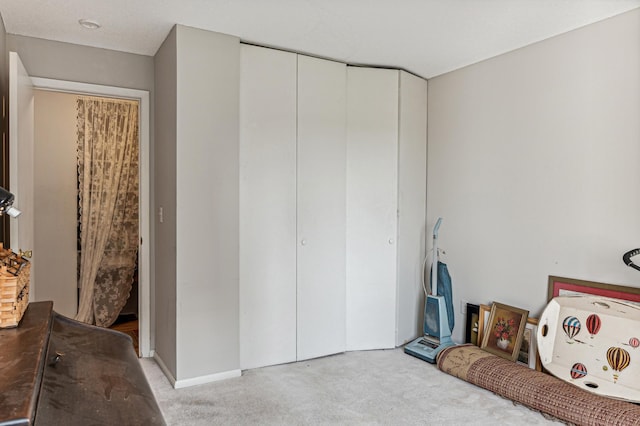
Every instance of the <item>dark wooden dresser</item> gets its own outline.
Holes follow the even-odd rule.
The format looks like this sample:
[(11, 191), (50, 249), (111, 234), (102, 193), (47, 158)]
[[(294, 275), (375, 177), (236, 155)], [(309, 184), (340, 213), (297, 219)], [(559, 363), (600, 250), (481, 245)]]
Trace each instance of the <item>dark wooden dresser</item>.
[(130, 337), (122, 333), (77, 322), (53, 312), (53, 302), (36, 302), (29, 305), (18, 327), (10, 329), (0, 329), (0, 426), (29, 425), (165, 425), (164, 420), (132, 346)]

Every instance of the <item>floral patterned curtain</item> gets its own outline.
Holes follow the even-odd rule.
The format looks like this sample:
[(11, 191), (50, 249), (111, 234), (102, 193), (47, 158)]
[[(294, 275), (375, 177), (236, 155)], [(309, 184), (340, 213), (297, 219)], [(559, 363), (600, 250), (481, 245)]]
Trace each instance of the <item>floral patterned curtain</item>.
[(79, 187), (80, 262), (79, 275), (80, 299), (77, 320), (104, 327), (110, 326), (115, 320), (128, 299), (133, 280), (139, 239), (138, 216), (139, 194), (138, 159), (138, 101), (132, 101), (78, 96), (77, 103), (78, 165)]

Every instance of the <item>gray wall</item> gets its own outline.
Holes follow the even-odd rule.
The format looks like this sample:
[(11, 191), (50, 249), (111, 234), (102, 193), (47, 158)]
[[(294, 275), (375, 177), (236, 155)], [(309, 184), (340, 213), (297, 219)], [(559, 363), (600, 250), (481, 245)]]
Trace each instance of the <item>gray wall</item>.
[[(38, 77), (143, 90), (149, 91), (150, 95), (150, 196), (151, 214), (153, 214), (154, 198), (154, 125), (154, 61), (153, 57), (121, 52), (29, 37), (6, 34), (6, 51), (17, 51), (28, 73), (33, 77)], [(150, 250), (151, 272), (150, 282), (151, 348), (154, 348), (154, 319), (155, 315), (154, 268), (154, 221), (151, 220)], [(8, 52), (3, 58), (8, 57)]]
[(18, 52), (26, 69), (31, 76), (95, 84), (129, 88), (152, 91), (154, 84), (154, 74), (153, 57), (134, 54), (67, 43), (30, 37), (7, 34), (7, 50)]
[(239, 38), (181, 26), (176, 26), (165, 41), (155, 58), (156, 81), (157, 141), (156, 159), (159, 172), (156, 177), (156, 206), (163, 209), (163, 223), (156, 222), (157, 236), (156, 265), (158, 313), (159, 311), (156, 353), (178, 382), (239, 370), (239, 302), (238, 298), (239, 216), (239, 150)]
[(180, 26), (177, 29), (177, 109), (176, 195), (177, 272), (178, 364), (178, 379), (191, 378), (239, 369), (239, 122), (239, 64), (240, 46), (238, 38)]
[(177, 78), (176, 33), (175, 26), (155, 55), (155, 89), (156, 99), (155, 112), (156, 116), (155, 163), (157, 172), (155, 176), (155, 199), (158, 206), (162, 206), (164, 221), (160, 222), (159, 215), (155, 214), (155, 250), (156, 260), (155, 264), (156, 308), (157, 313), (156, 324), (155, 353), (164, 363), (175, 379), (177, 366), (176, 355), (177, 351), (176, 334), (176, 230), (176, 179), (177, 109), (176, 84)]
[(546, 303), (548, 275), (552, 275), (639, 287), (639, 274), (621, 262), (622, 253), (638, 246), (640, 199), (640, 166), (640, 9), (630, 12), (465, 68), (429, 80), (428, 179), (428, 228), (432, 227), (437, 216), (443, 216), (439, 245), (446, 251), (454, 288), (456, 323), (455, 337), (460, 341), (464, 328), (459, 302), (489, 303), (496, 301), (528, 309), (533, 317), (539, 315)]

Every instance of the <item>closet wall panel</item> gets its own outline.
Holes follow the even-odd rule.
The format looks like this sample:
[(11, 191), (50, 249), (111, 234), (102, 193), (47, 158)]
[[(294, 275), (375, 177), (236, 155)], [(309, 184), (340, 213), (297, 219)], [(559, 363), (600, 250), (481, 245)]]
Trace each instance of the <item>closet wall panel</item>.
[(360, 350), (395, 347), (396, 305), (397, 192), (398, 170), (398, 94), (399, 74), (397, 70), (378, 69), (359, 67), (348, 67), (347, 152), (347, 299), (347, 350)]
[(345, 351), (345, 305), (346, 183), (346, 64), (298, 55), (298, 136), (297, 215), (298, 219), (297, 244), (297, 358), (302, 360)]
[(399, 120), (399, 169), (398, 186), (399, 190), (398, 205), (398, 281), (397, 329), (396, 346), (399, 346), (422, 334), (422, 324), (424, 301), (422, 285), (423, 263), (426, 251), (425, 242), (427, 159), (427, 81), (400, 70)]
[(297, 54), (247, 45), (241, 45), (240, 104), (240, 366), (245, 369), (296, 361), (296, 178)]

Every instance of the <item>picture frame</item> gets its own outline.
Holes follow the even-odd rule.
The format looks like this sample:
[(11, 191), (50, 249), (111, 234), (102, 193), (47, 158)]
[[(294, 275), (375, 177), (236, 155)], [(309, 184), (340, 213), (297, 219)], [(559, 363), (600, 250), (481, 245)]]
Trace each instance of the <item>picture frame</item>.
[(517, 363), (527, 366), (537, 371), (542, 371), (542, 364), (537, 349), (536, 335), (539, 321), (537, 318), (527, 318), (527, 322), (524, 330), (522, 343), (520, 347), (517, 359)]
[(487, 305), (481, 304), (479, 310), (478, 329), (478, 333), (477, 346), (481, 346), (482, 341), (484, 336), (484, 331), (485, 325), (488, 321), (490, 310), (491, 312), (491, 306)]
[(503, 304), (494, 302), (491, 308), (488, 321), (485, 325), (483, 334), (483, 338), (481, 348), (488, 352), (515, 362), (518, 356), (524, 333), (525, 328), (527, 323), (528, 311), (523, 309)]
[(478, 337), (479, 315), (479, 305), (467, 303), (466, 308), (466, 318), (465, 339), (465, 343), (471, 343), (478, 346)]
[(549, 276), (548, 283), (548, 301), (557, 296), (580, 295), (594, 295), (613, 298), (628, 301), (640, 305), (640, 288), (617, 285), (553, 276)]

